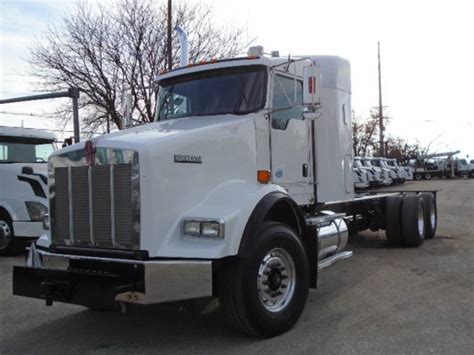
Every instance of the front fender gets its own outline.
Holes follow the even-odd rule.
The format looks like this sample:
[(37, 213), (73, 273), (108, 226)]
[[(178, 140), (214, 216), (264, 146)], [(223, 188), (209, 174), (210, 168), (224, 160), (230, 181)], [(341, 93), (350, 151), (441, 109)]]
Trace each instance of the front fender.
[[(266, 196), (274, 192), (287, 195), (285, 190), (278, 185), (251, 183), (246, 181), (237, 180), (224, 183), (212, 190), (200, 203), (185, 211), (179, 217), (165, 241), (158, 250), (152, 251), (151, 255), (156, 255), (162, 257), (171, 257), (217, 259), (238, 254), (243, 234), (249, 219), (258, 203)], [(223, 240), (206, 239), (184, 235), (182, 231), (183, 220), (195, 218), (212, 219), (223, 219), (225, 223), (225, 236)]]

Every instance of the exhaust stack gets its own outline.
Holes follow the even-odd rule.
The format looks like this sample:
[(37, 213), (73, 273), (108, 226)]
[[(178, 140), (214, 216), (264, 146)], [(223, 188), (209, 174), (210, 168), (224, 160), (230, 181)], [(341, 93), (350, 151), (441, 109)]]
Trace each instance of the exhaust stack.
[(176, 28), (177, 35), (178, 33), (181, 48), (180, 57), (180, 65), (181, 67), (189, 65), (188, 64), (188, 38), (187, 34), (185, 30), (178, 26)]

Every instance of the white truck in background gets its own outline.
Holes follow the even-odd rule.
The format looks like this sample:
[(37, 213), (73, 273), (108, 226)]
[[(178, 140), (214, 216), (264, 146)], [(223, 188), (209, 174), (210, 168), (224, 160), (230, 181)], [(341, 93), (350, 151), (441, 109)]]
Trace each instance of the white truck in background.
[(377, 160), (373, 160), (376, 158), (370, 157), (363, 157), (362, 159), (361, 157), (362, 164), (367, 168), (377, 173), (381, 180), (383, 186), (390, 186), (393, 182), (393, 181), (390, 175), (390, 170), (387, 168), (380, 166)]
[(365, 171), (367, 174), (368, 179), (369, 183), (369, 187), (378, 187), (383, 185), (383, 180), (381, 171), (378, 170), (371, 166), (368, 166), (364, 165), (361, 157), (357, 156), (353, 158), (353, 166), (358, 169)]
[(47, 176), (47, 159), (55, 150), (55, 143), (56, 137), (53, 133), (42, 130), (1, 126), (0, 131), (0, 175), (1, 179), (0, 188), (0, 255), (12, 255), (23, 250), (27, 242), (44, 234), (43, 225), (43, 217), (47, 212), (48, 201)]
[(405, 182), (406, 178), (406, 174), (405, 170), (401, 169), (396, 161), (396, 159), (382, 158), (378, 158), (383, 166), (386, 168), (390, 169), (391, 178), (392, 178), (394, 184), (402, 184)]
[(364, 189), (369, 188), (370, 184), (369, 176), (369, 172), (363, 169), (353, 166), (353, 173), (354, 187), (356, 190), (360, 190)]
[(349, 234), (366, 229), (385, 230), (390, 244), (419, 247), (425, 239), (434, 237), (437, 223), (435, 192), (413, 193), (355, 194), (352, 172), (351, 86), (349, 61), (334, 56), (266, 57), (260, 47), (250, 49), (250, 56), (182, 66), (159, 76), (156, 83), (158, 104), (155, 122), (82, 142), (55, 152), (48, 161), (50, 230), (30, 248), (26, 266), (15, 266), (13, 272), (13, 294), (42, 299), (49, 305), (56, 301), (81, 305), (95, 309), (120, 304), (124, 309), (128, 303), (147, 304), (217, 297), (228, 323), (247, 333), (269, 338), (289, 330), (301, 316), (310, 288), (316, 288), (318, 273), (333, 263), (351, 256), (352, 252), (345, 250)]

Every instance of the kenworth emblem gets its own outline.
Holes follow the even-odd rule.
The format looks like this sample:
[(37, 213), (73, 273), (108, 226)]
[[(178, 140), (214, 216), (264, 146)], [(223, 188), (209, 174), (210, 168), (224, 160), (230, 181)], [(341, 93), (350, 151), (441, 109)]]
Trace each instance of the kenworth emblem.
[(177, 163), (189, 163), (202, 164), (202, 158), (201, 156), (189, 155), (176, 155), (175, 153), (174, 158), (174, 162)]
[(84, 153), (86, 160), (86, 164), (89, 166), (94, 165), (95, 161), (95, 157), (96, 149), (94, 142), (92, 140), (88, 140), (85, 142)]

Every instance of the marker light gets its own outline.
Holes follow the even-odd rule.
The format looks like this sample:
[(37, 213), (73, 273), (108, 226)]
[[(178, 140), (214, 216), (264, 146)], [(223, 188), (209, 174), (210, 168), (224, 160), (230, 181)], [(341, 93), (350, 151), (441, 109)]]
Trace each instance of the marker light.
[(257, 174), (257, 178), (258, 182), (266, 184), (270, 182), (271, 178), (271, 171), (269, 170), (258, 170)]

